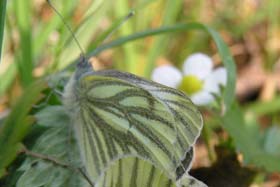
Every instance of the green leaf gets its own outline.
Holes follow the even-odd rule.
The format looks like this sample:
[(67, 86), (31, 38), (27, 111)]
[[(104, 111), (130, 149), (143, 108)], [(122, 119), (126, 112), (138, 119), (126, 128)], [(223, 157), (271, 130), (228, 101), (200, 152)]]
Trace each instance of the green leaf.
[(194, 104), (180, 91), (143, 79), (132, 74), (115, 71), (102, 71), (87, 73), (79, 79), (79, 72), (78, 70), (66, 87), (64, 96), (64, 102), (71, 118), (76, 132), (80, 149), (86, 169), (94, 181), (98, 179), (110, 162), (126, 155), (131, 155), (140, 157), (149, 160), (155, 164), (157, 168), (162, 169), (173, 181), (189, 169), (190, 162), (186, 162), (185, 169), (181, 169), (182, 165), (192, 147), (200, 133), (202, 126), (202, 117)]
[(1, 0), (0, 5), (0, 62), (1, 64), (2, 49), (3, 43), (5, 23), (6, 10), (6, 6), (7, 0)]
[[(223, 99), (225, 103), (226, 109), (230, 109), (232, 102), (233, 104), (235, 90), (236, 72), (236, 68), (233, 59), (227, 46), (217, 32), (205, 25), (198, 23), (189, 23), (185, 24), (178, 24), (171, 26), (164, 26), (160, 28), (149, 30), (144, 31), (120, 38), (111, 42), (107, 44), (102, 45), (88, 55), (93, 56), (107, 49), (119, 46), (132, 41), (150, 36), (162, 34), (172, 32), (179, 32), (193, 30), (199, 30), (207, 32), (213, 39), (217, 47), (220, 56), (227, 70), (227, 83), (223, 95)], [(149, 63), (146, 69), (146, 77), (149, 77), (151, 72), (155, 66), (155, 62)]]
[(272, 155), (279, 156), (280, 159), (280, 128), (277, 126), (271, 126), (267, 131), (265, 135), (264, 148), (266, 152)]
[[(78, 173), (74, 171), (67, 168), (64, 168), (49, 161), (45, 161), (39, 158), (35, 158), (29, 157), (18, 170), (23, 172), (17, 183), (17, 187), (38, 187), (42, 186), (59, 187), (85, 187), (89, 186), (86, 180)], [(60, 126), (53, 127), (46, 131), (37, 141), (32, 151), (38, 153), (46, 155), (49, 157), (52, 157), (61, 162), (69, 163), (78, 168), (80, 159), (77, 150), (77, 148), (74, 143), (69, 136), (69, 120), (60, 120)], [(62, 113), (53, 113), (52, 112), (53, 116), (59, 115), (51, 120), (48, 120), (49, 124), (44, 124), (47, 126), (51, 126), (56, 123), (55, 119), (59, 118), (59, 116), (63, 115), (63, 111)]]
[(129, 186), (138, 187), (206, 187), (206, 185), (190, 176), (185, 175), (177, 181), (173, 181), (166, 176), (163, 172), (156, 168), (149, 162), (135, 157), (129, 157), (121, 159), (116, 161), (108, 168), (103, 176), (97, 182), (96, 187), (104, 187), (102, 186), (111, 187), (131, 187)]
[(27, 116), (32, 107), (40, 98), (40, 94), (46, 86), (45, 81), (37, 81), (30, 85), (19, 99), (15, 106), (12, 108), (11, 112), (4, 122), (0, 129), (0, 177), (3, 176), (6, 167), (13, 161), (21, 147), (20, 141), (26, 136), (31, 125), (34, 120), (31, 116)]
[[(172, 39), (171, 37), (165, 36), (160, 36), (158, 37), (157, 37), (151, 49), (147, 58), (147, 61), (148, 65), (154, 66), (154, 62), (156, 62), (157, 58), (164, 52), (165, 52), (169, 45), (168, 44)], [(164, 12), (163, 22), (162, 20), (162, 25), (166, 26), (169, 25), (174, 24), (178, 15), (182, 9), (183, 5), (183, 1), (177, 1), (169, 0), (165, 2), (165, 7), (163, 8), (167, 11)], [(152, 69), (154, 68), (152, 67), (148, 67)]]
[[(268, 171), (274, 172), (275, 171), (280, 171), (279, 160), (280, 156), (270, 152), (263, 145), (262, 138), (261, 140), (262, 135), (259, 129), (259, 124), (254, 120), (250, 122), (246, 122), (243, 115), (242, 111), (239, 106), (235, 103), (229, 111), (227, 112), (223, 118), (223, 126), (229, 134), (233, 139), (237, 149), (243, 154), (244, 158), (244, 162), (248, 164), (253, 164), (258, 167), (266, 169)], [(279, 140), (274, 137), (277, 135), (272, 135), (273, 141), (278, 141), (274, 143), (275, 149), (279, 144)], [(270, 140), (266, 138), (266, 144), (271, 144)]]
[(247, 111), (253, 112), (256, 115), (258, 116), (263, 115), (273, 114), (280, 111), (280, 96), (277, 96), (270, 101), (257, 101), (252, 104), (251, 104), (246, 108), (246, 112)]
[(37, 123), (40, 125), (48, 127), (58, 127), (66, 123), (67, 124), (71, 123), (70, 122), (68, 116), (65, 112), (64, 108), (60, 106), (50, 106), (43, 109), (34, 115), (37, 120)]

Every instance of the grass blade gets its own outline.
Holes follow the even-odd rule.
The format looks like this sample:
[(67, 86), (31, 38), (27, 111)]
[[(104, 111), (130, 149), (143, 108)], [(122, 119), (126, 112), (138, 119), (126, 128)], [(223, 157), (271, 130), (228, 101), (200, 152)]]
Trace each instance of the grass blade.
[(33, 68), (33, 64), (32, 43), (32, 36), (31, 15), (31, 11), (32, 13), (31, 5), (31, 1), (27, 1), (17, 0), (14, 3), (15, 7), (16, 19), (19, 31), (20, 38), (20, 42), (19, 51), (16, 61), (18, 66), (19, 73), (23, 86), (25, 87), (31, 83), (33, 79), (32, 74)]
[(4, 29), (5, 22), (6, 8), (6, 2), (7, 2), (6, 0), (2, 0), (0, 3), (0, 64), (1, 62), (2, 47), (3, 43)]
[(1, 82), (0, 87), (0, 97), (4, 95), (7, 90), (11, 85), (15, 79), (17, 71), (16, 66), (15, 64), (10, 64), (6, 71), (2, 74), (0, 74), (0, 78)]
[[(175, 23), (176, 21), (176, 19), (181, 10), (182, 5), (183, 7), (183, 2), (181, 1), (177, 1), (167, 0), (165, 6), (165, 14), (163, 20), (163, 25), (170, 25)], [(149, 67), (149, 64), (153, 64), (159, 56), (165, 52), (168, 45), (168, 42), (170, 42), (170, 37), (163, 36), (159, 36), (155, 41), (152, 47), (147, 60)]]
[(41, 80), (35, 82), (28, 87), (26, 89), (23, 95), (19, 99), (15, 106), (12, 108), (11, 112), (4, 122), (3, 126), (1, 126), (0, 131), (0, 178), (4, 175), (6, 167), (15, 159), (17, 154), (18, 154), (21, 147), (21, 141), (26, 135), (33, 121), (32, 117), (28, 115), (29, 112), (35, 103), (41, 98), (41, 94), (42, 90), (46, 88), (46, 83)]

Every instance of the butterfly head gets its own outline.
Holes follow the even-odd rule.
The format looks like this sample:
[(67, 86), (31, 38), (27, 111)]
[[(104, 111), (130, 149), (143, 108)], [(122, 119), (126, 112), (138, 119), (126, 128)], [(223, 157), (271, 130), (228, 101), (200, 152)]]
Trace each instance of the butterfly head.
[(86, 73), (94, 71), (93, 70), (92, 66), (88, 58), (83, 54), (81, 54), (79, 59), (78, 62), (76, 70), (76, 74), (75, 75), (76, 80), (77, 80)]

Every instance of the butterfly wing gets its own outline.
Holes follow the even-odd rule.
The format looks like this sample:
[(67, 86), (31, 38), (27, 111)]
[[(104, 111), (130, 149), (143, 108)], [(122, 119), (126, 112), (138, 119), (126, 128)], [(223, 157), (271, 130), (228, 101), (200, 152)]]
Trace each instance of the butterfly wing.
[(120, 159), (112, 164), (106, 171), (104, 175), (96, 182), (96, 187), (102, 187), (106, 186), (115, 187), (126, 187), (130, 186), (137, 187), (206, 187), (206, 185), (196, 179), (192, 177), (187, 174), (185, 174), (182, 178), (175, 182), (170, 179), (160, 170), (147, 161), (133, 157), (128, 157), (123, 159)]
[(83, 160), (87, 171), (94, 181), (100, 176), (113, 160), (129, 155), (139, 156), (152, 162), (157, 166), (165, 171), (167, 175), (175, 180), (176, 176), (176, 168), (181, 167), (181, 163), (185, 158), (188, 151), (192, 146), (199, 134), (202, 127), (202, 119), (200, 114), (196, 108), (184, 94), (176, 90), (138, 77), (131, 74), (115, 71), (101, 71), (89, 73), (69, 84), (65, 98), (67, 108), (70, 109), (73, 122)]

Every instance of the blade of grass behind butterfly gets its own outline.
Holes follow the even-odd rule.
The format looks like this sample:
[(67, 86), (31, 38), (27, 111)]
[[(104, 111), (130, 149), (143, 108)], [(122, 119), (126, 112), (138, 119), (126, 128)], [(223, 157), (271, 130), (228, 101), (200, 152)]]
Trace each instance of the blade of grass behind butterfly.
[[(81, 46), (87, 46), (92, 42), (93, 36), (99, 27), (101, 22), (104, 17), (106, 11), (110, 9), (111, 3), (108, 1), (102, 1), (102, 5), (98, 6), (99, 8), (95, 10), (94, 16), (89, 17), (86, 21), (82, 23), (82, 25), (77, 26), (78, 29), (75, 34), (78, 39)], [(71, 38), (73, 37), (69, 35), (69, 31), (67, 30), (68, 33), (65, 33), (65, 37), (60, 46), (58, 46), (58, 51), (62, 52), (61, 53), (61, 54), (58, 58), (55, 69), (60, 69), (64, 67), (71, 62), (76, 59), (76, 58), (81, 52), (81, 51), (77, 49), (77, 45), (73, 40), (66, 46), (68, 47), (63, 47), (65, 42), (69, 37)], [(88, 10), (88, 11), (92, 11), (92, 7), (96, 7), (95, 3), (100, 3), (97, 1), (93, 1), (90, 6), (91, 6)], [(86, 11), (85, 15), (89, 13), (87, 12)]]
[[(95, 15), (97, 11), (98, 10), (106, 3), (103, 3), (103, 2), (99, 0), (100, 1), (94, 1), (94, 3), (92, 3), (92, 6), (88, 6), (87, 10), (83, 12), (86, 12), (82, 15), (81, 16), (80, 20), (82, 20), (76, 28), (76, 29), (73, 30), (74, 33), (76, 33), (79, 29), (81, 27), (88, 23), (89, 19), (92, 19), (90, 18), (97, 16)], [(65, 42), (65, 46), (69, 45), (69, 44), (73, 39), (73, 37), (68, 37), (67, 41)]]
[[(1, 69), (0, 78), (1, 82), (0, 87), (0, 97), (8, 91), (15, 79), (17, 75), (17, 65), (14, 63), (10, 63), (8, 62), (13, 62), (15, 58), (13, 55), (12, 58), (4, 62), (8, 64), (8, 67), (3, 70), (4, 69)], [(5, 33), (5, 37), (7, 42), (8, 49), (11, 46), (16, 46), (15, 42), (16, 42), (11, 33), (12, 29), (11, 19), (7, 19), (11, 17), (6, 16), (6, 23), (5, 29), (6, 29)], [(8, 101), (7, 105), (9, 105), (11, 103), (13, 103), (13, 97), (12, 99), (8, 99)], [(7, 8), (7, 12), (11, 12), (8, 10)], [(10, 94), (6, 94), (9, 96), (10, 98)]]
[(2, 0), (0, 3), (0, 64), (1, 62), (2, 51), (3, 41), (4, 33), (5, 23), (6, 7), (6, 2), (7, 2), (6, 0)]
[[(154, 13), (149, 10), (148, 12), (146, 9), (143, 9), (148, 6), (150, 4), (156, 1), (154, 0), (147, 0), (145, 1), (141, 1), (140, 3), (136, 2), (136, 4), (134, 8), (130, 9), (130, 13), (126, 12), (126, 14), (119, 18), (111, 24), (111, 26), (107, 29), (99, 36), (95, 40), (88, 48), (88, 51), (92, 51), (96, 49), (98, 46), (102, 45), (102, 43), (106, 42), (105, 40), (109, 38), (111, 34), (112, 34), (119, 28), (124, 24), (126, 24), (126, 21), (130, 22), (129, 18), (134, 15), (134, 21), (135, 19), (134, 26), (135, 27), (137, 27), (136, 31), (138, 29), (146, 28), (151, 20), (152, 16), (153, 18), (154, 16), (149, 14), (152, 14)], [(143, 12), (150, 13), (148, 14), (151, 16), (145, 16), (144, 15), (145, 19), (143, 19), (143, 14), (148, 15)], [(134, 12), (140, 12), (141, 10), (141, 16), (138, 15)], [(135, 59), (134, 58), (133, 63), (135, 63)], [(138, 55), (138, 50), (137, 53)], [(131, 63), (133, 62), (128, 62)]]
[[(59, 36), (59, 39), (55, 45), (53, 50), (52, 51), (52, 55), (54, 58), (53, 62), (47, 67), (46, 74), (51, 73), (55, 71), (57, 68), (59, 62), (60, 64), (60, 58), (64, 50), (65, 41), (69, 38), (69, 33), (68, 28), (64, 26), (63, 20), (61, 20), (60, 16), (53, 12), (53, 17), (60, 23), (57, 31)], [(58, 4), (57, 3), (53, 4), (53, 5), (61, 15), (63, 18), (65, 22), (70, 24), (70, 21), (73, 16), (76, 9), (78, 3), (77, 0), (73, 0), (69, 1), (65, 1), (64, 3)], [(64, 62), (68, 60), (66, 59), (62, 61)], [(51, 3), (53, 3), (52, 0)]]
[[(166, 36), (160, 36), (155, 39), (153, 46), (152, 45), (147, 60), (147, 65), (148, 67), (154, 64), (159, 56), (164, 54), (164, 52), (168, 46), (168, 44), (166, 44), (170, 41), (170, 37)], [(176, 21), (176, 19), (181, 10), (181, 8), (183, 5), (183, 1), (177, 1), (170, 0), (166, 1), (164, 9), (165, 11), (163, 17), (163, 23), (160, 25), (170, 25), (175, 23)]]
[(16, 60), (15, 60), (18, 66), (18, 70), (21, 80), (21, 82), (23, 86), (24, 87), (28, 86), (33, 80), (32, 72), (33, 70), (33, 61), (32, 40), (32, 29), (31, 22), (32, 14), (31, 1), (29, 1), (15, 0), (14, 2), (13, 0), (14, 6), (15, 18), (20, 37), (20, 45), (18, 48), (18, 52), (16, 55)]
[(16, 65), (17, 64), (10, 64), (9, 66), (3, 74), (0, 74), (0, 78), (1, 82), (0, 87), (0, 97), (5, 93), (12, 83), (13, 82), (17, 72)]
[(15, 158), (21, 146), (20, 142), (28, 132), (29, 128), (33, 121), (33, 119), (28, 114), (32, 107), (40, 98), (40, 94), (46, 86), (45, 82), (40, 81), (36, 81), (26, 88), (25, 92), (19, 99), (15, 106), (13, 107), (11, 112), (4, 122), (0, 129), (0, 178), (5, 173), (5, 169)]
[[(34, 41), (34, 55), (36, 56), (41, 55), (43, 47), (46, 45), (48, 38), (49, 40), (49, 35), (57, 29), (63, 26), (63, 23), (59, 17), (54, 13), (53, 12), (51, 19), (45, 22), (39, 22), (37, 28), (38, 26), (36, 33)], [(72, 3), (72, 1), (64, 1), (61, 10), (61, 14), (65, 17), (69, 17), (66, 15), (69, 15), (76, 5), (77, 4)], [(58, 5), (56, 2), (53, 6), (58, 7)], [(61, 2), (59, 1), (54, 1), (57, 2)], [(46, 55), (48, 54), (43, 54)]]
[[(84, 14), (82, 15), (80, 15), (80, 20), (83, 20), (79, 24), (74, 30), (73, 28), (73, 32), (76, 38), (77, 34), (77, 32), (81, 32), (78, 30), (82, 27), (85, 27), (86, 23), (92, 26), (92, 24), (88, 22), (90, 22), (92, 18), (99, 19), (103, 18), (102, 17), (101, 15), (103, 15), (98, 11), (102, 9), (103, 11), (100, 12), (104, 13), (104, 8), (101, 7), (103, 7), (107, 4), (99, 0), (100, 1), (95, 1), (90, 5), (92, 6), (86, 6), (88, 7)], [(74, 40), (72, 35), (67, 37), (66, 42), (62, 43), (63, 47), (60, 47), (61, 51), (60, 49), (61, 52), (63, 50), (64, 46), (67, 50), (66, 46), (69, 46), (73, 40)], [(95, 32), (94, 28), (89, 30)], [(81, 43), (79, 38), (76, 39)], [(97, 27), (97, 24), (95, 24), (94, 27)], [(80, 53), (84, 51), (79, 51)], [(60, 20), (61, 22), (63, 21), (61, 20)], [(91, 33), (90, 33), (90, 34), (94, 35)], [(91, 43), (90, 41), (89, 43)], [(77, 45), (76, 46), (77, 48)]]
[[(149, 27), (154, 20), (158, 15), (159, 14), (158, 10), (161, 10), (159, 5), (162, 4), (162, 1), (156, 0), (139, 0), (133, 9), (136, 13), (135, 20), (135, 30), (142, 30)], [(153, 10), (155, 11), (150, 11)], [(144, 40), (143, 43), (145, 42)]]
[[(279, 23), (279, 17), (274, 15), (280, 15), (278, 14), (280, 11), (280, 1), (270, 1), (270, 3), (268, 3), (268, 20), (268, 24), (269, 24), (267, 33), (269, 40), (275, 40), (279, 37), (275, 33), (279, 32), (279, 28), (280, 24)], [(273, 67), (278, 58), (279, 54), (277, 51), (278, 50), (273, 50), (273, 47), (266, 47), (266, 56), (267, 62), (266, 60), (265, 66), (269, 69), (273, 70), (275, 68)]]
[[(124, 56), (122, 61), (121, 68), (124, 69), (129, 72), (136, 74), (138, 74), (136, 66), (135, 59), (138, 59), (138, 57), (135, 43), (130, 43), (129, 45), (123, 46), (122, 47)], [(119, 0), (115, 2), (116, 4), (115, 13), (117, 17), (121, 17), (123, 15), (127, 14), (131, 9), (131, 7), (129, 7), (129, 3), (128, 0)], [(120, 36), (121, 35), (126, 35), (134, 32), (134, 29), (131, 21), (129, 22), (128, 22), (119, 29)]]
[[(120, 38), (111, 42), (107, 44), (102, 45), (88, 55), (93, 56), (99, 53), (104, 50), (122, 45), (128, 42), (147, 37), (155, 35), (167, 33), (172, 32), (195, 30), (199, 30), (207, 32), (214, 40), (218, 50), (220, 56), (228, 72), (227, 77), (227, 82), (223, 96), (226, 108), (229, 109), (234, 99), (235, 87), (236, 73), (236, 69), (234, 61), (227, 46), (217, 32), (207, 26), (200, 23), (189, 23), (185, 24), (178, 24), (171, 26), (167, 26), (156, 29), (148, 30)], [(145, 74), (146, 78), (149, 78), (150, 74), (152, 70), (155, 66), (155, 62), (151, 62), (147, 68)]]
[(99, 36), (97, 38), (93, 44), (88, 47), (88, 51), (92, 51), (94, 50), (104, 42), (105, 42), (105, 41), (113, 32), (114, 31), (121, 26), (123, 22), (127, 19), (133, 15), (131, 14), (134, 14), (132, 10), (128, 15), (123, 16), (117, 20), (113, 22), (113, 23), (106, 31), (102, 32), (103, 33)]

